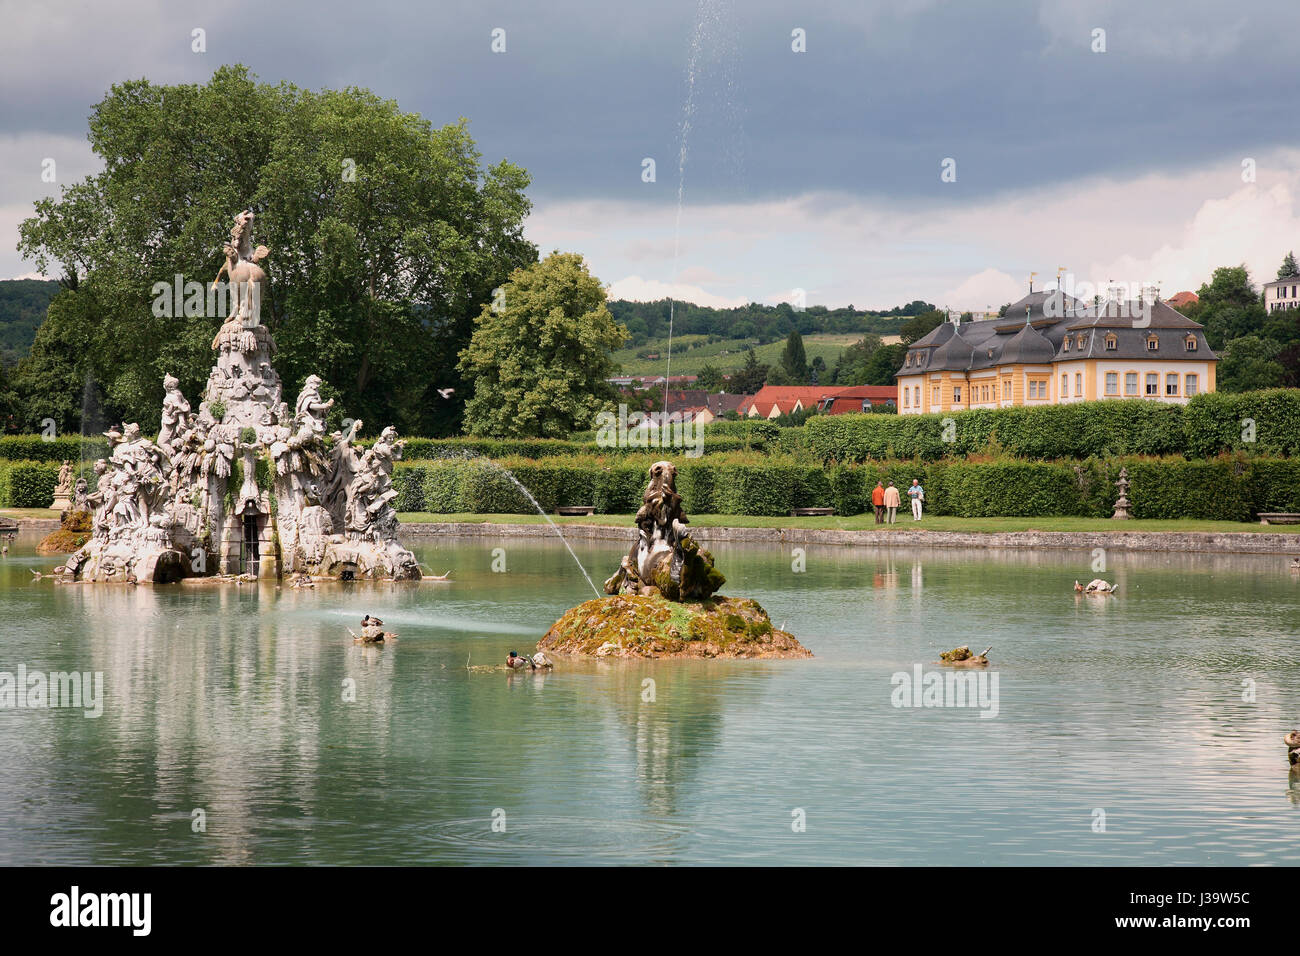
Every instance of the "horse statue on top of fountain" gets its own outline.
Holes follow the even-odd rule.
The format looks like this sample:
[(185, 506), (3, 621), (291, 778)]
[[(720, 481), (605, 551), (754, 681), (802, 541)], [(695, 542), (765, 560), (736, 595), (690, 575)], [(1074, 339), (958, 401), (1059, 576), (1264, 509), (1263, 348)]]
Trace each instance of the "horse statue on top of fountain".
[[(246, 209), (235, 217), (230, 233), (231, 239), (223, 245), (225, 260), (212, 284), (215, 290), (224, 272), (229, 286), (234, 292), (231, 311), (213, 341), (212, 348), (217, 349), (223, 334), (229, 334), (253, 328), (260, 324), (260, 305), (268, 287), (267, 274), (257, 263), (268, 255), (269, 249), (264, 245), (252, 247), (252, 230), (255, 214), (251, 209)], [(244, 351), (250, 351), (256, 347), (254, 342)]]

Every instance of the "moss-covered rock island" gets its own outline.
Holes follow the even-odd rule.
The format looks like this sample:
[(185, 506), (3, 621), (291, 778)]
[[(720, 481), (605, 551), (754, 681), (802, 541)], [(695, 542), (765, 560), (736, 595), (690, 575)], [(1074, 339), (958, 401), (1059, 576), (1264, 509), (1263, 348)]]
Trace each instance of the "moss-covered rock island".
[(773, 626), (765, 610), (754, 600), (717, 596), (698, 602), (672, 602), (659, 596), (618, 595), (589, 601), (568, 611), (539, 642), (539, 649), (556, 654), (598, 657), (783, 658), (813, 657), (792, 635)]
[(587, 601), (563, 615), (539, 642), (539, 649), (556, 654), (603, 657), (778, 658), (812, 657), (811, 653), (787, 632), (774, 628), (766, 611), (754, 600), (725, 597), (716, 593), (725, 582), (709, 551), (700, 548), (685, 529), (688, 523), (675, 488), (675, 466), (662, 460), (649, 468), (650, 480), (636, 518), (637, 538), (615, 573), (603, 585), (608, 597)]

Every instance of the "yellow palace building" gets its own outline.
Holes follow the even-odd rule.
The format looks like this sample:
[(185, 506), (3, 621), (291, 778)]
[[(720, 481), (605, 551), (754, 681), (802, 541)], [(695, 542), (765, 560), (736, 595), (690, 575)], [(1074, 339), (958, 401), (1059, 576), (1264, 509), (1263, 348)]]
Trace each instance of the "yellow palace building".
[(958, 324), (946, 321), (909, 347), (903, 366), (896, 374), (899, 414), (1057, 404), (1092, 400), (1132, 398), (1183, 404), (1198, 392), (1214, 391), (1217, 359), (1205, 339), (1203, 328), (1158, 299), (1130, 302), (1109, 301), (1092, 307), (1057, 290), (1034, 292), (1008, 307), (1006, 316)]

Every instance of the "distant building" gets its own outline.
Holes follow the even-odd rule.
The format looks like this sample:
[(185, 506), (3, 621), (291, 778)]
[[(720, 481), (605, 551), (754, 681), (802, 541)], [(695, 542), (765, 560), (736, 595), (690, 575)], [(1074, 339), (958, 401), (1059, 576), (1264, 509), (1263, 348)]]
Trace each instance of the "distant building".
[(897, 390), (892, 386), (765, 386), (752, 396), (747, 396), (738, 409), (741, 417), (773, 419), (799, 411), (816, 410), (829, 414), (865, 411), (868, 407), (887, 405), (895, 400)]
[(898, 406), (900, 414), (1067, 403), (1110, 398), (1141, 398), (1180, 404), (1199, 392), (1214, 391), (1217, 358), (1206, 341), (1202, 327), (1161, 301), (1122, 303), (1112, 301), (1095, 308), (1056, 291), (1032, 293), (1009, 307), (1005, 317), (956, 325), (945, 322), (909, 347), (903, 366), (896, 374)]
[(1171, 307), (1177, 309), (1183, 306), (1199, 302), (1199, 298), (1196, 293), (1189, 291), (1180, 291), (1166, 300)]
[(1300, 303), (1300, 276), (1292, 276), (1263, 284), (1263, 299), (1266, 313), (1271, 313), (1279, 310), (1294, 308)]
[(896, 386), (872, 386), (864, 385), (834, 389), (819, 401), (818, 410), (824, 414), (841, 414), (867, 411), (874, 407), (884, 407), (896, 404), (897, 392)]

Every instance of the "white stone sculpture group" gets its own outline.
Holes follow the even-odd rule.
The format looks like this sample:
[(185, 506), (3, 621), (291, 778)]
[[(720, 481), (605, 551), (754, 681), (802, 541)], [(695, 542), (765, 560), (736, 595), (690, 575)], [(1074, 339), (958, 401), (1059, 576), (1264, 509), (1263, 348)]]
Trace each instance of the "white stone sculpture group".
[(150, 441), (135, 422), (107, 432), (109, 455), (95, 463), (95, 488), (84, 497), (94, 514), (92, 539), (66, 562), (64, 574), (78, 579), (162, 582), (215, 573), (275, 576), (288, 573), (351, 578), (419, 579), (421, 575), (413, 554), (398, 543), (392, 474), (404, 444), (391, 426), (364, 452), (356, 442), (361, 423), (326, 436), (326, 416), (335, 402), (321, 398), (321, 378), (309, 375), (291, 411), (282, 398), (282, 384), (271, 363), (275, 345), (269, 330), (261, 324), (258, 306), (267, 278), (256, 262), (267, 255), (264, 245), (251, 252), (252, 211), (239, 214), (225, 250), (230, 281), (258, 286), (256, 292), (243, 291), (212, 343), (217, 355), (197, 414), (168, 374), (157, 441)]

